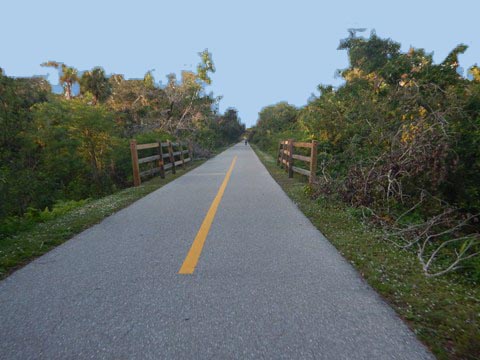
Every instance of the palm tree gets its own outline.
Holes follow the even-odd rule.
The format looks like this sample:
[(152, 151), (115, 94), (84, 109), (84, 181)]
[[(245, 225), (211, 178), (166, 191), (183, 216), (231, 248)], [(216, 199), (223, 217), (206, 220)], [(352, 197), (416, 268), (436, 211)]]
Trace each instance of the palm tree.
[(89, 71), (84, 72), (80, 80), (80, 90), (83, 95), (88, 92), (92, 94), (93, 98), (93, 104), (95, 105), (99, 101), (105, 101), (111, 94), (112, 90), (111, 85), (108, 79), (105, 74), (104, 70), (100, 67), (96, 67)]
[(78, 74), (77, 70), (75, 68), (67, 66), (65, 64), (54, 61), (49, 61), (42, 64), (40, 66), (48, 67), (52, 67), (58, 70), (62, 69), (61, 70), (60, 78), (59, 79), (63, 86), (65, 98), (69, 100), (72, 98), (72, 87), (74, 83), (79, 81)]

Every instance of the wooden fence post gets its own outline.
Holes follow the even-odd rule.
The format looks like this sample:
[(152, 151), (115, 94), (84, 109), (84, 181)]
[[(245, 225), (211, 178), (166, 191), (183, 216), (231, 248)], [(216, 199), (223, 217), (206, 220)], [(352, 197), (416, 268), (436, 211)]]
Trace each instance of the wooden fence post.
[(182, 167), (184, 170), (185, 166), (184, 155), (183, 150), (184, 150), (183, 146), (181, 142), (180, 143), (179, 141), (178, 146), (180, 150), (180, 158), (182, 162)]
[(160, 157), (158, 164), (160, 171), (160, 176), (163, 180), (165, 177), (165, 173), (163, 155), (162, 144), (160, 140), (158, 142), (159, 147), (158, 152), (158, 154)]
[(140, 186), (141, 182), (139, 171), (138, 155), (137, 146), (137, 141), (135, 140), (131, 140), (130, 143), (131, 157), (132, 161), (133, 175), (134, 186), (136, 187)]
[(170, 140), (167, 141), (168, 145), (168, 148), (170, 160), (172, 164), (172, 174), (174, 174), (176, 173), (175, 164), (175, 159), (173, 153), (173, 149), (172, 144)]
[(284, 152), (286, 147), (285, 144), (285, 140), (283, 144), (282, 143), (281, 158), (281, 168), (286, 167), (286, 164), (284, 163), (285, 157), (285, 152)]
[(289, 153), (288, 160), (288, 174), (289, 178), (292, 178), (293, 176), (293, 148), (294, 150), (293, 144), (294, 140), (293, 139), (289, 139), (288, 142), (288, 149)]
[(280, 165), (281, 163), (281, 158), (280, 160), (281, 156), (282, 146), (282, 141), (279, 141), (279, 147), (277, 153), (277, 157), (276, 161), (277, 165)]
[(191, 141), (189, 141), (188, 148), (189, 152), (189, 156), (192, 162), (193, 160), (193, 142)]
[(318, 143), (316, 140), (312, 140), (311, 156), (310, 169), (310, 174), (309, 183), (312, 184), (314, 183), (316, 177), (317, 165), (317, 151)]
[(289, 155), (285, 154), (285, 160), (286, 162), (285, 167), (285, 171), (288, 175), (289, 171), (290, 163), (290, 151), (289, 153), (290, 146), (290, 139), (288, 139), (287, 141), (286, 139), (285, 149), (288, 153), (288, 154)]

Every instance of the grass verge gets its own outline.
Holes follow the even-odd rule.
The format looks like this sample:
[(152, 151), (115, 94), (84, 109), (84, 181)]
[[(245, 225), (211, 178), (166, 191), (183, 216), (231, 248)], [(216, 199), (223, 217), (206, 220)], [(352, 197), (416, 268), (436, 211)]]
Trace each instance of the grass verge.
[(0, 240), (0, 279), (4, 278), (17, 269), (66, 241), (72, 237), (102, 220), (106, 217), (124, 208), (139, 199), (172, 181), (205, 162), (203, 159), (192, 163), (185, 169), (177, 168), (176, 174), (167, 173), (166, 178), (162, 179), (158, 176), (148, 181), (144, 182), (141, 186), (128, 188), (100, 199), (82, 201), (81, 205), (53, 219), (36, 224), (31, 228)]
[(399, 314), (423, 343), (427, 345), (438, 359), (480, 359), (480, 290), (477, 284), (466, 283), (459, 273), (454, 273), (438, 278), (426, 278), (423, 274), (414, 253), (403, 250), (398, 250), (381, 240), (378, 231), (363, 224), (356, 209), (334, 200), (323, 198), (313, 200), (307, 195), (305, 179), (297, 175), (291, 180), (284, 171), (276, 166), (275, 158), (253, 146), (255, 151), (272, 176), (299, 208), (357, 270), (361, 275)]

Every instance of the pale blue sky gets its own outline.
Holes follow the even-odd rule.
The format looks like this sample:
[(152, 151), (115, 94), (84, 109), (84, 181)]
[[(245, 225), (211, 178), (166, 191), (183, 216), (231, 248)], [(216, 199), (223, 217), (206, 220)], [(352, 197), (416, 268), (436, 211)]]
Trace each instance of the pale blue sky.
[(340, 39), (347, 37), (347, 28), (363, 27), (376, 30), (377, 34), (401, 42), (403, 51), (411, 45), (434, 53), (434, 58), (438, 63), (459, 43), (469, 44), (469, 50), (461, 59), (461, 64), (465, 69), (480, 61), (479, 0), (433, 1), (427, 0), (375, 1), (317, 1), (303, 0), (287, 1), (169, 0), (102, 1), (0, 0), (1, 22), (0, 65), (9, 76), (30, 76), (50, 73), (49, 79), (55, 84), (59, 79), (50, 69), (42, 68), (39, 64), (48, 60), (57, 60), (84, 71), (100, 64), (107, 73), (122, 73), (131, 78), (142, 77), (147, 70), (154, 69), (155, 80), (165, 82), (165, 75), (171, 72), (179, 73), (182, 69), (194, 70), (199, 58), (197, 53), (207, 48), (212, 52), (217, 71), (212, 78), (213, 82), (209, 89), (216, 95), (223, 95), (219, 110), (232, 106), (237, 108), (243, 121), (249, 126), (255, 123), (259, 109), (282, 100), (298, 106), (304, 105), (319, 83), (339, 85), (340, 80), (334, 78), (335, 70), (347, 66), (346, 52), (336, 50)]

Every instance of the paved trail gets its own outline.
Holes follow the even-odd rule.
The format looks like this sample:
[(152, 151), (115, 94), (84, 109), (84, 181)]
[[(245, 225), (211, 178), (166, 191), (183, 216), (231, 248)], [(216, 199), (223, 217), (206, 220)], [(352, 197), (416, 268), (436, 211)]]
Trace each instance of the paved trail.
[[(15, 273), (0, 284), (0, 359), (195, 359), (428, 359), (432, 357), (393, 312), (300, 212), (271, 177), (250, 148), (239, 144), (81, 234)], [(208, 234), (197, 264), (195, 259), (202, 244), (202, 232)], [(207, 212), (212, 220), (215, 208), (211, 205), (215, 197), (218, 207), (210, 229)], [(230, 179), (224, 179), (235, 157)], [(223, 182), (224, 194), (216, 196)], [(197, 251), (190, 250), (195, 240)]]

